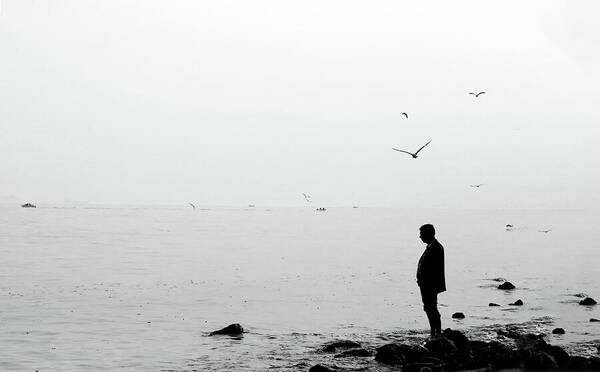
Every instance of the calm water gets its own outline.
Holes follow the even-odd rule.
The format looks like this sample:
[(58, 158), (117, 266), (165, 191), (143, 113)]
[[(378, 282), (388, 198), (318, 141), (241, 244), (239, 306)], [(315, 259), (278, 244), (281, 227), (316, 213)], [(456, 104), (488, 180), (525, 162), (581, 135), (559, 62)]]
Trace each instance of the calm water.
[[(314, 352), (324, 343), (337, 338), (351, 338), (374, 348), (392, 340), (421, 339), (428, 330), (413, 274), (424, 245), (418, 240), (418, 227), (425, 222), (436, 225), (440, 242), (445, 246), (448, 291), (440, 296), (443, 326), (461, 329), (476, 337), (493, 337), (494, 329), (510, 323), (520, 323), (536, 331), (549, 332), (556, 326), (566, 328), (566, 335), (548, 337), (551, 343), (565, 345), (571, 352), (588, 353), (600, 339), (600, 323), (588, 323), (591, 317), (600, 318), (600, 307), (579, 306), (575, 294), (584, 293), (600, 300), (599, 212), (582, 211), (404, 210), (400, 209), (340, 208), (317, 213), (310, 208), (228, 208), (192, 209), (188, 207), (159, 208), (39, 205), (34, 210), (6, 204), (0, 207), (0, 350), (0, 370), (299, 370), (319, 362), (331, 362), (331, 356)], [(208, 332), (238, 321), (248, 332), (241, 338), (207, 337)], [(498, 276), (515, 283), (518, 289), (509, 293), (496, 289)], [(467, 314), (463, 321), (449, 319), (456, 310)], [(521, 298), (526, 305), (517, 308), (504, 305)], [(517, 226), (513, 232), (503, 229), (508, 222)], [(488, 307), (489, 302), (500, 303), (503, 307)], [(548, 234), (537, 231), (552, 228)]]

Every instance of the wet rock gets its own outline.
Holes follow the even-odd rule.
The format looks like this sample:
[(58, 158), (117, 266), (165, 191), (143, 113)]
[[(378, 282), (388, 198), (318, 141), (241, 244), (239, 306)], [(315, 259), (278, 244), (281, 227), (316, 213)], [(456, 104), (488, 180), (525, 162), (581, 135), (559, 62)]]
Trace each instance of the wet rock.
[(425, 358), (431, 356), (430, 351), (419, 345), (408, 345), (391, 343), (382, 346), (378, 348), (375, 356), (375, 360), (383, 363), (395, 365), (402, 364), (419, 362)]
[(456, 313), (452, 314), (452, 318), (455, 319), (464, 319), (465, 317), (465, 315), (461, 312), (454, 312)]
[(591, 369), (594, 370), (600, 370), (600, 358), (598, 357), (591, 357), (588, 359), (588, 363)]
[(520, 366), (520, 360), (516, 352), (507, 346), (497, 341), (491, 341), (487, 342), (478, 340), (470, 340), (468, 347), (463, 354), (467, 355), (469, 358), (463, 361), (463, 370), (465, 366), (472, 369), (477, 368), (485, 368), (491, 365), (496, 368), (512, 368)]
[(523, 305), (523, 301), (520, 299), (519, 299), (513, 303), (508, 304), (510, 305), (517, 306), (521, 306)]
[(541, 350), (547, 346), (547, 343), (543, 339), (543, 335), (538, 335), (529, 333), (531, 334), (520, 335), (515, 341), (518, 348), (522, 350)]
[(355, 348), (357, 349), (352, 349), (346, 350), (340, 353), (335, 355), (334, 358), (353, 357), (370, 357), (371, 353), (365, 349), (363, 348)]
[(241, 325), (237, 323), (228, 326), (219, 330), (211, 332), (208, 336), (219, 335), (239, 335), (243, 333), (244, 331)]
[(499, 306), (501, 305), (494, 303), (489, 303), (488, 307), (489, 306), (492, 307)]
[(577, 370), (586, 369), (589, 365), (589, 359), (582, 356), (571, 356), (566, 362), (563, 367), (564, 368), (568, 370)]
[(515, 287), (511, 282), (507, 281), (498, 286), (498, 289), (506, 290), (510, 290), (515, 289)]
[(563, 366), (568, 360), (569, 358), (569, 354), (562, 348), (558, 346), (551, 345), (547, 345), (543, 348), (548, 354), (552, 355), (559, 366)]
[(430, 351), (433, 356), (443, 359), (457, 352), (458, 348), (453, 341), (445, 337), (438, 337), (440, 338), (435, 338), (426, 342), (424, 346), (426, 349)]
[(582, 305), (596, 305), (597, 303), (594, 299), (590, 297), (586, 297), (586, 298), (580, 301), (579, 304)]
[(497, 330), (497, 334), (511, 339), (517, 339), (523, 335), (513, 330)]
[(359, 348), (362, 346), (358, 343), (353, 341), (347, 340), (336, 340), (325, 345), (322, 349), (323, 352), (335, 352), (339, 349), (344, 349)]
[(430, 372), (435, 370), (436, 368), (435, 364), (431, 363), (409, 363), (402, 366), (402, 371), (405, 372)]
[(562, 328), (556, 328), (552, 330), (552, 334), (565, 334), (565, 330)]
[(326, 366), (319, 364), (316, 365), (312, 366), (309, 370), (309, 372), (335, 372), (337, 371)]
[(558, 364), (554, 358), (554, 357), (547, 353), (543, 351), (539, 351), (537, 352), (533, 352), (523, 359), (523, 363), (525, 367), (537, 369), (549, 369), (558, 368)]
[(469, 344), (469, 339), (461, 332), (457, 330), (453, 330), (449, 328), (448, 328), (443, 331), (442, 335), (446, 338), (452, 341), (456, 347), (459, 351), (463, 350), (467, 348)]
[(591, 317), (589, 321), (592, 322), (600, 322), (600, 319), (592, 318)]

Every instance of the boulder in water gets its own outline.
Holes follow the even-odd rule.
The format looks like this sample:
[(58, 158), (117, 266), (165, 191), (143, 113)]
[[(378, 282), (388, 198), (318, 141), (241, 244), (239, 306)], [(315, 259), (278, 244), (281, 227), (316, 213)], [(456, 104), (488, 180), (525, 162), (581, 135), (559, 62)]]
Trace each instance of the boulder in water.
[(465, 317), (465, 315), (461, 312), (457, 312), (453, 314), (452, 313), (452, 318), (455, 319), (464, 319)]
[(323, 365), (319, 364), (312, 366), (309, 370), (309, 372), (335, 372), (335, 370)]
[(520, 299), (519, 299), (513, 303), (508, 304), (510, 305), (517, 306), (521, 306), (523, 305), (523, 301)]
[(506, 290), (510, 290), (515, 289), (515, 287), (511, 282), (507, 281), (498, 286), (498, 289)]
[(371, 353), (365, 349), (363, 348), (356, 348), (347, 350), (335, 355), (334, 358), (353, 357), (370, 357)]
[(239, 335), (243, 333), (244, 331), (241, 325), (237, 323), (228, 326), (219, 330), (211, 332), (208, 336), (219, 335)]
[(441, 337), (432, 339), (426, 342), (424, 346), (426, 349), (430, 351), (433, 356), (443, 359), (457, 352), (458, 348), (454, 342), (448, 338), (443, 336)]
[(463, 350), (467, 348), (469, 344), (469, 339), (461, 332), (457, 330), (453, 330), (449, 328), (446, 328), (442, 333), (443, 336), (452, 341), (457, 348), (459, 350)]
[(594, 299), (590, 297), (586, 297), (586, 298), (580, 301), (579, 304), (582, 305), (596, 305), (597, 303)]
[(562, 328), (555, 328), (554, 330), (553, 328), (552, 334), (565, 334), (565, 330)]
[(36, 208), (36, 205), (35, 205), (31, 203), (26, 203), (22, 205), (21, 206), (21, 207), (26, 208)]
[(347, 340), (337, 340), (329, 343), (324, 346), (323, 345), (322, 351), (325, 352), (336, 352), (338, 348), (339, 349), (344, 349), (359, 348), (362, 346), (358, 343), (353, 341)]
[(589, 321), (592, 322), (600, 322), (600, 319), (592, 318), (591, 317)]
[(425, 358), (431, 356), (431, 353), (424, 347), (417, 345), (409, 345), (392, 343), (381, 346), (377, 350), (375, 360), (384, 363), (394, 365), (419, 362)]
[(499, 304), (490, 302), (488, 306), (493, 307), (501, 306)]

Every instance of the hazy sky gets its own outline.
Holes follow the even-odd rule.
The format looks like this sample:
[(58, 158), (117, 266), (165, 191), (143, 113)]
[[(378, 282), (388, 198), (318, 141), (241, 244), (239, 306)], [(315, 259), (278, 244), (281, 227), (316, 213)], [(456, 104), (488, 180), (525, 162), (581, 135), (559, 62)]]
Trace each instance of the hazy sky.
[[(311, 1), (3, 0), (0, 17), (0, 198), (13, 193), (20, 202), (59, 202), (70, 200), (104, 203), (188, 203), (230, 205), (303, 205), (302, 191), (313, 196), (315, 206), (359, 205), (364, 206), (497, 208), (600, 208), (600, 30), (598, 1), (348, 1)], [(429, 140), (433, 140), (417, 160), (391, 150), (391, 146), (414, 151)], [(476, 99), (466, 93), (481, 90), (488, 92)], [(473, 183), (484, 183), (480, 190), (468, 187)]]

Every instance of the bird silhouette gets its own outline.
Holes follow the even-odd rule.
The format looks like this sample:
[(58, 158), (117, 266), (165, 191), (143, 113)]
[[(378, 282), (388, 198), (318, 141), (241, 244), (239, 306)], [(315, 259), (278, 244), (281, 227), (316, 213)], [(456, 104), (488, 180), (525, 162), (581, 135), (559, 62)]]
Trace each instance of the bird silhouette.
[(474, 95), (476, 98), (480, 96), (478, 95), (485, 94), (485, 91), (482, 91), (477, 93), (471, 92), (469, 92), (470, 95)]
[(193, 209), (196, 209), (196, 206), (192, 203), (188, 203), (189, 205), (193, 207)]
[(304, 193), (301, 194), (304, 196), (304, 197), (307, 203), (308, 202), (313, 202), (309, 199), (311, 199), (311, 196)]
[(484, 185), (482, 184), (472, 184), (474, 185), (470, 185), (470, 187), (474, 188), (478, 188)]
[(407, 120), (408, 118), (408, 116), (406, 112), (402, 112), (404, 113), (401, 113), (402, 116), (403, 114), (406, 118)]
[(431, 140), (428, 142), (420, 148), (414, 153), (409, 152), (407, 151), (394, 148), (391, 148), (394, 150), (400, 152), (406, 153), (410, 155), (414, 158), (417, 158), (417, 154), (425, 147), (431, 142)]
[(553, 230), (549, 229), (546, 229), (548, 230), (538, 230), (538, 232), (547, 233)]

